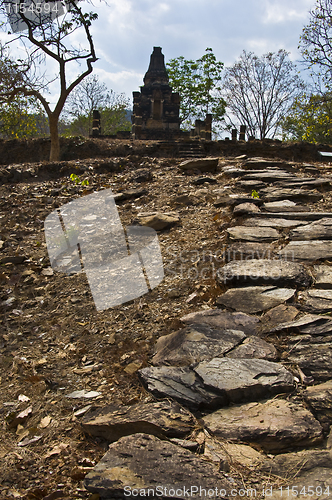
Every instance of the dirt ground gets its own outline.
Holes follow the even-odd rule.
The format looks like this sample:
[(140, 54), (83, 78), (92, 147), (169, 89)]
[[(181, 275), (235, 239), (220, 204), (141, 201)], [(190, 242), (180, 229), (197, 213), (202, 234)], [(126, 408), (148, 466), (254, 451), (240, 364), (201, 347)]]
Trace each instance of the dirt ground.
[[(87, 407), (113, 404), (130, 404), (153, 400), (138, 382), (137, 369), (148, 365), (157, 338), (181, 327), (180, 317), (190, 312), (212, 307), (221, 291), (214, 279), (214, 271), (225, 263), (220, 257), (220, 250), (226, 242), (225, 226), (233, 224), (230, 208), (215, 208), (216, 191), (239, 194), (233, 187), (234, 181), (219, 174), (207, 174), (216, 180), (215, 184), (194, 185), (200, 173), (183, 174), (178, 168), (179, 160), (130, 156), (112, 159), (119, 166), (115, 172), (95, 168), (97, 159), (63, 163), (62, 173), (48, 175), (46, 166), (42, 174), (14, 183), (7, 182), (0, 186), (0, 388), (2, 437), (0, 444), (1, 471), (0, 476), (0, 499), (52, 500), (56, 498), (95, 499), (83, 487), (83, 478), (104, 454), (107, 445), (102, 441), (84, 434), (80, 426), (80, 418)], [(73, 199), (104, 188), (111, 188), (114, 193), (143, 186), (148, 194), (117, 204), (123, 226), (132, 225), (140, 211), (176, 212), (180, 218), (180, 224), (158, 233), (164, 263), (165, 277), (161, 284), (149, 293), (123, 305), (97, 313), (85, 274), (81, 273), (69, 276), (51, 269), (44, 236), (44, 219), (55, 209)], [(91, 399), (74, 399), (66, 396), (77, 390), (98, 391), (99, 395)], [(138, 168), (150, 169), (154, 179), (139, 183), (133, 179)], [(315, 205), (318, 210), (332, 210), (331, 196), (327, 193), (322, 203)], [(190, 195), (194, 204), (182, 205), (175, 200), (179, 195)], [(36, 171), (36, 164), (16, 164), (15, 169)], [(70, 179), (70, 173), (78, 173), (79, 184)], [(90, 182), (88, 186), (80, 185), (83, 180)]]

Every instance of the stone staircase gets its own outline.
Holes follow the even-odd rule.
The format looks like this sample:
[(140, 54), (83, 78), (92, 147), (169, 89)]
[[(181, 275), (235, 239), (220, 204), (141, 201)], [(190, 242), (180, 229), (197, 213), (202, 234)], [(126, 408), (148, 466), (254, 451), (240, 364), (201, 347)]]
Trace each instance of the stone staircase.
[[(181, 330), (159, 338), (150, 366), (139, 371), (140, 380), (148, 392), (162, 401), (88, 413), (83, 419), (82, 426), (88, 433), (106, 438), (112, 443), (103, 460), (85, 477), (85, 488), (103, 498), (122, 498), (125, 487), (140, 498), (146, 496), (148, 489), (163, 484), (165, 489), (160, 498), (220, 498), (246, 496), (246, 490), (239, 478), (244, 470), (256, 475), (256, 497), (273, 499), (288, 498), (293, 487), (302, 492), (301, 498), (327, 500), (332, 493), (332, 437), (330, 430), (332, 419), (332, 318), (332, 214), (314, 209), (331, 188), (330, 179), (319, 175), (308, 177), (305, 170), (296, 171), (290, 163), (252, 159), (237, 167), (224, 167), (221, 172), (233, 182), (238, 194), (215, 201), (215, 207), (232, 207), (234, 217), (227, 228), (228, 242), (226, 264), (217, 270), (216, 280), (224, 291), (216, 300), (218, 307), (195, 312), (181, 318), (184, 326)], [(251, 190), (259, 191), (259, 198), (252, 198)], [(205, 497), (197, 488), (205, 488)]]
[(160, 141), (158, 144), (158, 149), (166, 156), (172, 156), (178, 158), (201, 158), (206, 156), (202, 141), (196, 140), (180, 140), (178, 141)]

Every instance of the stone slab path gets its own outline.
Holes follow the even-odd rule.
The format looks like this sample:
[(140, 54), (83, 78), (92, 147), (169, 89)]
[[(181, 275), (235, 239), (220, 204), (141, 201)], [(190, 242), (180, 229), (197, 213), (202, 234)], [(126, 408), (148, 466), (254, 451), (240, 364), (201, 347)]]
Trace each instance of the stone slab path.
[[(229, 497), (232, 486), (235, 499), (240, 497), (237, 471), (259, 471), (282, 488), (303, 486), (302, 499), (328, 499), (332, 494), (332, 322), (329, 314), (332, 310), (332, 213), (320, 211), (318, 203), (331, 188), (331, 181), (314, 165), (303, 165), (299, 172), (291, 162), (243, 157), (241, 165), (222, 166), (222, 173), (236, 188), (235, 194), (226, 194), (208, 181), (214, 206), (229, 218), (223, 233), (226, 240), (223, 265), (219, 268), (215, 279), (221, 290), (213, 308), (200, 310), (180, 318), (183, 327), (157, 339), (154, 353), (147, 366), (138, 371), (139, 379), (154, 402), (138, 403), (131, 407), (101, 408), (89, 411), (81, 422), (85, 432), (106, 439), (111, 445), (104, 457), (85, 478), (85, 487), (100, 498), (125, 498), (124, 489), (142, 493), (161, 484), (169, 489), (159, 494), (161, 498), (187, 498), (184, 488), (197, 483), (211, 492), (205, 498)], [(280, 490), (272, 489), (259, 497), (273, 500), (280, 498)], [(202, 172), (216, 169), (215, 160), (202, 164)], [(259, 198), (252, 198), (251, 191), (259, 189)], [(191, 498), (203, 498), (195, 490)], [(216, 488), (224, 491), (222, 495), (212, 492)]]

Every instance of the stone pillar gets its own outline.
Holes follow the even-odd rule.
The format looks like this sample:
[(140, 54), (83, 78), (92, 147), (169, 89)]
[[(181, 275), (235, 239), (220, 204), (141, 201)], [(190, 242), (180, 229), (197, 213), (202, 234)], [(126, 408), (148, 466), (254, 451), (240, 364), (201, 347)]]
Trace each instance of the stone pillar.
[(92, 131), (92, 135), (93, 137), (97, 137), (101, 135), (101, 125), (100, 114), (98, 110), (93, 110), (93, 114)]
[(236, 142), (237, 140), (237, 129), (232, 129), (231, 133), (232, 135), (232, 141)]
[(245, 125), (241, 125), (240, 127), (240, 131), (239, 140), (245, 141), (246, 126)]

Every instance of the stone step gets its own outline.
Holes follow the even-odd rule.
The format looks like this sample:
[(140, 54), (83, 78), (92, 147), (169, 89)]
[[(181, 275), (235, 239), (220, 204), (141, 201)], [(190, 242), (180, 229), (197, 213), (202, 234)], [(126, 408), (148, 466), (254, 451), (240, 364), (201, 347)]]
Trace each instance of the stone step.
[(267, 212), (263, 212), (251, 214), (251, 217), (258, 218), (273, 218), (273, 219), (277, 218), (289, 220), (312, 221), (318, 220), (324, 218), (332, 218), (332, 212), (292, 212), (284, 212), (277, 212), (271, 213)]
[(309, 241), (292, 241), (284, 247), (281, 251), (277, 252), (280, 258), (289, 261), (318, 261), (330, 259), (332, 258), (332, 240), (311, 240)]

